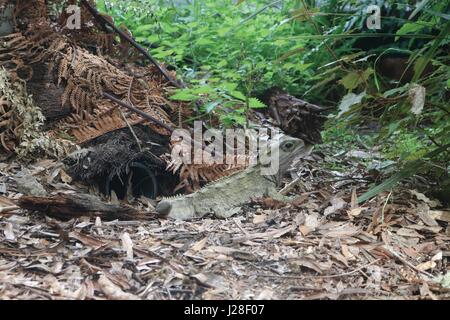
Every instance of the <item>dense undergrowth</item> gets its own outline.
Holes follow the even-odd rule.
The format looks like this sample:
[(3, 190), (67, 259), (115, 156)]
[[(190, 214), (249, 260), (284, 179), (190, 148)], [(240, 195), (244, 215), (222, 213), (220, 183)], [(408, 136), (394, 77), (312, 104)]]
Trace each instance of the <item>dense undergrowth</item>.
[[(188, 83), (188, 88), (174, 92), (172, 99), (194, 102), (201, 99), (206, 102), (200, 107), (201, 117), (207, 118), (210, 113), (217, 114), (224, 125), (245, 124), (246, 109), (265, 107), (258, 98), (268, 88), (276, 86), (313, 103), (332, 108), (324, 135), (325, 141), (338, 148), (367, 147), (380, 144), (385, 157), (399, 162), (405, 169), (398, 179), (422, 171), (430, 173), (439, 181), (447, 178), (450, 170), (448, 147), (450, 140), (450, 76), (449, 59), (450, 3), (429, 0), (415, 1), (348, 1), (338, 0), (252, 1), (178, 0), (168, 1), (146, 0), (100, 0), (98, 4), (99, 9), (113, 16), (117, 24), (128, 28), (140, 43), (149, 48), (153, 56), (176, 70), (179, 77)], [(366, 8), (377, 3), (381, 9), (381, 24), (379, 29), (369, 29), (366, 23), (371, 14)]]

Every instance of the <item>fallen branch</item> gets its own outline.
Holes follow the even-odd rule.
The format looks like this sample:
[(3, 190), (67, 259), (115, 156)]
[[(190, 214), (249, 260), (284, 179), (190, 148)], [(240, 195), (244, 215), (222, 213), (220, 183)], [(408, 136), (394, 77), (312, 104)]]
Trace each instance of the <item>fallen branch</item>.
[(22, 196), (18, 201), (18, 206), (23, 209), (34, 211), (43, 212), (49, 216), (64, 220), (81, 217), (81, 216), (100, 217), (104, 220), (113, 220), (117, 219), (126, 220), (149, 220), (149, 215), (141, 212), (131, 207), (123, 205), (118, 205), (104, 202), (92, 195), (82, 194), (57, 194), (57, 195), (46, 197)]
[(138, 109), (127, 103), (108, 93), (103, 93), (102, 96), (120, 105), (121, 106), (126, 108), (138, 114), (144, 118), (155, 123), (171, 132), (171, 133), (175, 130), (169, 126), (161, 121)]

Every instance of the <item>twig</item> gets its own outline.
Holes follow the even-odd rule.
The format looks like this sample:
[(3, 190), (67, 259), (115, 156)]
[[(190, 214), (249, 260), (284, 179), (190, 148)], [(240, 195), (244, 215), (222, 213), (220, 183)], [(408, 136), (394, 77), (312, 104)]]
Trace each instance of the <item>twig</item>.
[(284, 188), (279, 191), (280, 194), (285, 195), (293, 189), (300, 181), (301, 177), (298, 177), (292, 181), (285, 186)]
[[(142, 148), (141, 143), (135, 132), (133, 128), (128, 121), (125, 115), (119, 107), (119, 110), (123, 118), (131, 132), (136, 141), (137, 144), (140, 151), (142, 152)], [(130, 84), (128, 90), (128, 102), (129, 102), (132, 107), (133, 105), (131, 98), (131, 91), (134, 79), (134, 77), (133, 77), (130, 82)]]
[(141, 153), (142, 151), (142, 147), (140, 141), (137, 136), (133, 128), (129, 122), (128, 121), (125, 115), (122, 110), (119, 109), (120, 112), (123, 119), (127, 125), (130, 130), (131, 133), (136, 141), (137, 144), (140, 151)]
[(416, 267), (415, 266), (388, 247), (386, 246), (382, 247), (389, 253), (399, 260), (401, 262), (409, 267), (418, 273), (421, 273), (431, 278), (433, 277), (433, 275), (425, 271), (421, 270)]
[(381, 224), (384, 224), (384, 217), (385, 209), (392, 194), (393, 191), (392, 188), (383, 206), (381, 213)]
[(359, 267), (349, 272), (340, 274), (329, 275), (325, 275), (305, 276), (295, 276), (275, 275), (267, 275), (261, 274), (257, 276), (263, 277), (276, 278), (295, 279), (316, 278), (329, 278), (342, 277), (354, 274), (367, 267), (381, 260), (381, 258), (379, 258), (365, 265)]
[(5, 207), (0, 207), (0, 213), (6, 213), (20, 209), (20, 207), (16, 206), (7, 206)]
[(321, 182), (331, 183), (335, 182), (348, 181), (369, 181), (373, 179), (365, 178), (360, 178), (350, 177), (346, 176), (348, 177), (337, 178), (337, 179), (324, 180)]
[(357, 268), (352, 271), (345, 273), (341, 274), (320, 276), (318, 277), (325, 278), (332, 278), (346, 276), (351, 275), (360, 271), (377, 262), (381, 260), (381, 258), (379, 258), (365, 265), (361, 266)]
[(110, 94), (105, 92), (101, 95), (106, 98), (140, 115), (144, 118), (155, 123), (171, 132), (171, 133), (175, 130), (169, 126), (161, 121), (138, 109), (125, 102)]
[(178, 88), (185, 87), (177, 81), (173, 79), (163, 67), (151, 56), (149, 52), (137, 43), (134, 39), (123, 32), (113, 23), (100, 14), (97, 9), (93, 7), (89, 4), (87, 0), (81, 0), (81, 4), (85, 6), (94, 17), (97, 21), (98, 20), (112, 28), (119, 36), (127, 41), (135, 48), (147, 58), (159, 71), (164, 77), (168, 81)]
[(238, 218), (234, 218), (233, 221), (240, 230), (241, 232), (247, 236), (250, 234), (242, 227), (242, 226), (239, 220), (236, 219)]

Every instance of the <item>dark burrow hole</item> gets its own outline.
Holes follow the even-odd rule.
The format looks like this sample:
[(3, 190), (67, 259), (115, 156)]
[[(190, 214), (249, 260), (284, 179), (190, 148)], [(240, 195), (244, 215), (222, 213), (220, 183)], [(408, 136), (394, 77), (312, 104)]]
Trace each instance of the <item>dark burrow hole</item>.
[(129, 164), (127, 169), (119, 175), (115, 175), (111, 177), (103, 177), (97, 180), (97, 184), (101, 193), (107, 196), (111, 196), (114, 193), (119, 200), (130, 200), (133, 198), (137, 199), (143, 196), (150, 199), (154, 199), (160, 196), (167, 196), (172, 195), (173, 190), (179, 181), (177, 177), (168, 172), (161, 171), (159, 168), (155, 168), (144, 163), (137, 162), (133, 162)]
[(144, 164), (138, 162), (134, 162), (129, 165), (129, 170), (121, 175), (112, 177), (111, 179), (108, 178), (104, 180), (104, 189), (101, 191), (107, 195), (111, 195), (112, 191), (116, 194), (119, 199), (129, 198), (130, 196), (137, 198), (144, 196), (148, 198), (153, 199), (157, 197), (159, 193), (159, 188), (157, 179), (155, 173)]
[(172, 194), (175, 187), (179, 182), (179, 177), (166, 170), (166, 163), (160, 159), (161, 154), (170, 154), (168, 137), (156, 134), (144, 126), (135, 126), (134, 130), (141, 143), (141, 148), (136, 144), (136, 140), (127, 128), (108, 133), (89, 142), (80, 153), (76, 152), (64, 160), (68, 174), (75, 180), (98, 186), (99, 192), (110, 197), (113, 191), (119, 200), (129, 200), (143, 196), (152, 199), (161, 196), (167, 196)]

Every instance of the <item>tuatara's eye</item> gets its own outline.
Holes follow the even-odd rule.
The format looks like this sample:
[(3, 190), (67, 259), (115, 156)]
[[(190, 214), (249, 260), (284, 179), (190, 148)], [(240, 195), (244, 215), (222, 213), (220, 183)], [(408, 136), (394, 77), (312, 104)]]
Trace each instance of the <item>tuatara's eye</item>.
[(285, 151), (288, 151), (292, 149), (294, 147), (294, 143), (292, 142), (286, 142), (282, 145), (282, 149)]

